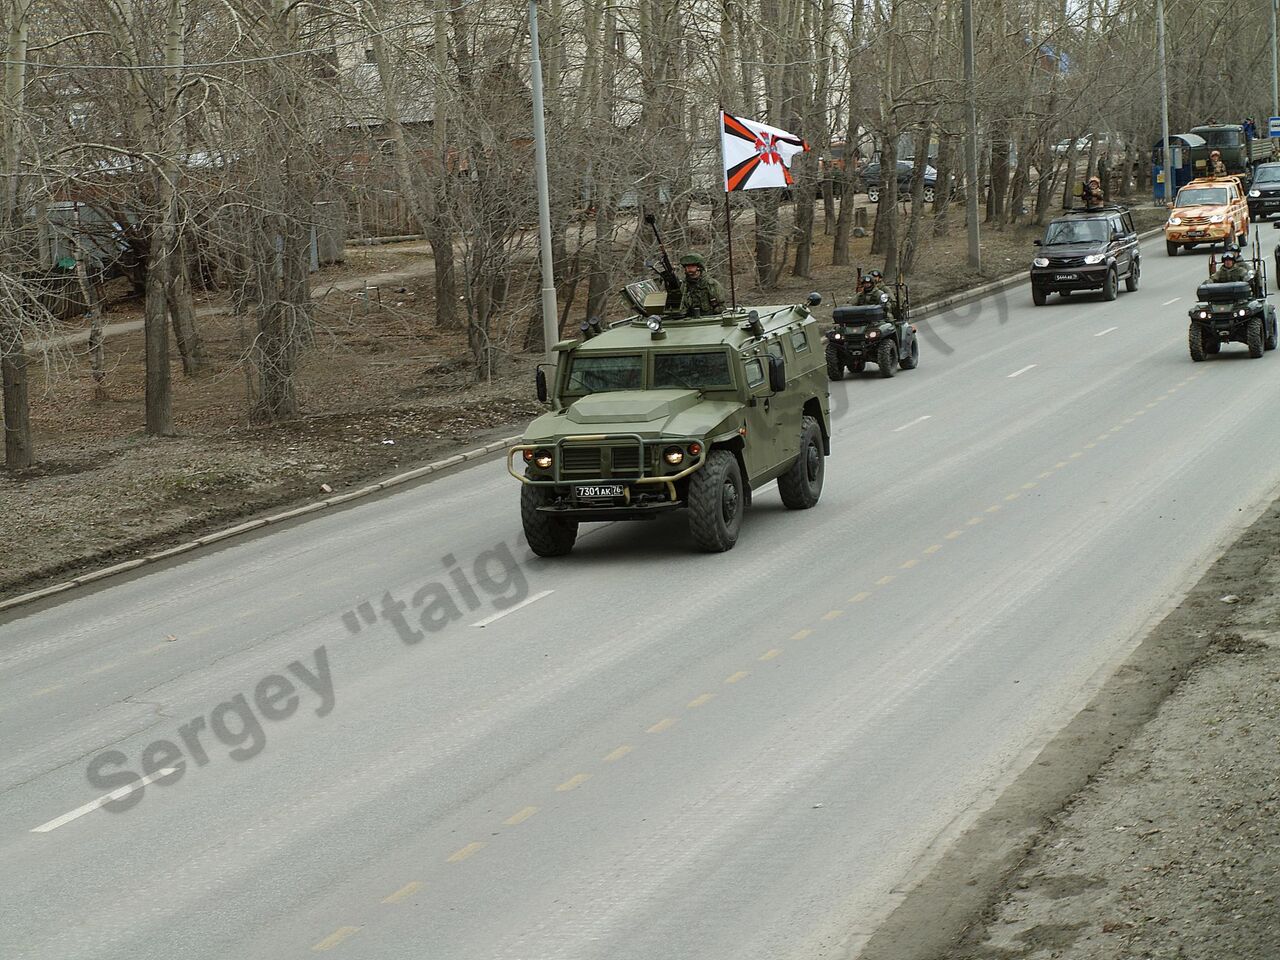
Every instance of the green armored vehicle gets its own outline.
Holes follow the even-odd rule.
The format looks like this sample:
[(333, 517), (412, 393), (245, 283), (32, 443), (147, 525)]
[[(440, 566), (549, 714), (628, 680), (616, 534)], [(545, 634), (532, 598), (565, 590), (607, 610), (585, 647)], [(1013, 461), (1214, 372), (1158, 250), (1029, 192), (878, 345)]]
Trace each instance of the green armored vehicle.
[(704, 551), (719, 552), (733, 548), (753, 490), (776, 478), (783, 503), (791, 509), (807, 509), (819, 501), (830, 444), (830, 417), (822, 338), (817, 320), (809, 311), (821, 298), (812, 293), (805, 304), (728, 311), (718, 316), (679, 317), (678, 300), (653, 279), (630, 284), (622, 294), (637, 314), (606, 329), (596, 321), (583, 325), (583, 337), (556, 344), (558, 358), (552, 378), (537, 369), (538, 396), (552, 409), (530, 423), (520, 443), (508, 451), (508, 469), (521, 483), (521, 515), (527, 542), (538, 556), (561, 556), (572, 550), (580, 522), (644, 519), (685, 509), (693, 539)]

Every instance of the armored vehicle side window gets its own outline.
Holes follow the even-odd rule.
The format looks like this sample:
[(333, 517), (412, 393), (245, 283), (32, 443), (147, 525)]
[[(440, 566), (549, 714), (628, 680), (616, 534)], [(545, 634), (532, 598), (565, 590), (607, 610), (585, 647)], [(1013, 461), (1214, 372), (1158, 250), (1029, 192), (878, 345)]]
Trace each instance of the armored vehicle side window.
[(794, 351), (798, 354), (809, 350), (809, 346), (804, 330), (799, 330), (792, 333), (791, 340)]
[(746, 361), (744, 367), (747, 379), (747, 384), (749, 388), (753, 389), (759, 386), (765, 382), (765, 376), (762, 362), (758, 359), (754, 358)]
[(782, 344), (777, 340), (773, 340), (767, 344), (766, 349), (769, 354), (776, 357), (780, 360), (784, 360), (785, 358)]
[(566, 386), (566, 393), (581, 394), (619, 390), (640, 389), (642, 385), (643, 359), (640, 354), (620, 356), (578, 356), (573, 359)]
[(723, 350), (686, 353), (654, 353), (653, 384), (654, 389), (681, 387), (697, 389), (723, 388), (730, 389), (734, 386), (728, 356)]
[(1126, 234), (1131, 234), (1136, 232), (1132, 219), (1131, 214), (1126, 212), (1122, 219)]

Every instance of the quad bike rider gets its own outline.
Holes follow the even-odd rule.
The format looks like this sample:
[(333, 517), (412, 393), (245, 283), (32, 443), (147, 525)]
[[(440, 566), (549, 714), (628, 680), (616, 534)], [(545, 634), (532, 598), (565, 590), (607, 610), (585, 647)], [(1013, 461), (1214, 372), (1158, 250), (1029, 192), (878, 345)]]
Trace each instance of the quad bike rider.
[(855, 374), (863, 372), (868, 362), (876, 363), (881, 377), (892, 378), (899, 369), (915, 369), (919, 361), (919, 348), (916, 328), (910, 321), (909, 289), (900, 276), (895, 284), (893, 295), (884, 287), (879, 272), (864, 274), (859, 271), (857, 296), (853, 305), (836, 306), (832, 314), (836, 327), (826, 335), (826, 358), (828, 379), (842, 380), (846, 369)]
[(1197, 288), (1197, 303), (1189, 312), (1188, 346), (1191, 359), (1199, 363), (1210, 355), (1218, 354), (1223, 343), (1238, 342), (1247, 344), (1250, 357), (1257, 358), (1278, 345), (1276, 309), (1268, 302), (1266, 268), (1255, 238), (1252, 261), (1242, 260), (1235, 248), (1228, 248), (1223, 257), (1221, 268), (1215, 270), (1212, 257), (1210, 261), (1210, 280)]

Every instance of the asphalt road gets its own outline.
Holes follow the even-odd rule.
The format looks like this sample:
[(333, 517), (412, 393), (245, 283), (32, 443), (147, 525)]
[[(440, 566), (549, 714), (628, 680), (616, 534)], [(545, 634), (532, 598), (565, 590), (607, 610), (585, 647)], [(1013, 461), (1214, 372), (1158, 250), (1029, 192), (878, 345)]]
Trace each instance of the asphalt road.
[[(758, 495), (736, 549), (714, 557), (694, 552), (681, 519), (587, 527), (573, 556), (535, 560), (520, 536), (516, 483), (497, 460), (8, 619), (0, 629), (0, 956), (46, 958), (280, 958), (312, 955), (424, 960), (840, 957), (860, 944), (912, 880), (1016, 775), (1275, 490), (1280, 452), (1280, 354), (1250, 361), (1241, 344), (1198, 366), (1186, 355), (1186, 314), (1207, 255), (1165, 256), (1160, 239), (1146, 244), (1142, 289), (1110, 304), (1087, 295), (1033, 309), (1025, 286), (929, 325), (919, 370), (832, 384), (837, 420), (825, 491), (815, 510), (789, 513), (773, 488)], [(86, 774), (148, 771), (182, 770), (120, 797), (129, 810), (83, 809), (106, 791)], [(446, 623), (430, 634), (417, 625), (414, 594)], [(387, 598), (410, 605), (400, 629), (375, 612)]]

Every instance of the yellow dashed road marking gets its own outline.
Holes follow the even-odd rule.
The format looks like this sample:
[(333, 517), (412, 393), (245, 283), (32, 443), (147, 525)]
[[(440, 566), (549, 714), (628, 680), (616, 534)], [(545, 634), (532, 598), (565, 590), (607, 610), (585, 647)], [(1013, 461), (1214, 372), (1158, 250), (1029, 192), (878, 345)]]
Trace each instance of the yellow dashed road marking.
[(731, 684), (736, 683), (748, 676), (750, 672), (744, 671), (739, 671), (722, 681), (727, 684)]
[(506, 826), (515, 826), (526, 821), (538, 812), (539, 808), (534, 806), (527, 806), (510, 817), (503, 821)]
[(1038, 485), (1036, 482), (1033, 481), (1022, 484), (1022, 488), (1023, 490), (1036, 488)]
[(973, 517), (966, 521), (966, 525), (971, 526), (975, 526), (983, 522), (983, 518), (979, 517)]
[(1070, 454), (1070, 459), (1076, 459), (1081, 457), (1084, 455), (1082, 451), (1077, 451)]
[(875, 582), (879, 586), (883, 586), (889, 584), (894, 579), (894, 575), (886, 575)]
[(555, 789), (558, 792), (568, 792), (575, 789), (590, 778), (591, 774), (581, 773), (574, 776), (568, 780), (558, 785)]
[(102, 673), (111, 669), (118, 665), (120, 661), (115, 661), (93, 669), (88, 672), (92, 675)]
[(1068, 465), (1068, 461), (1063, 460), (1058, 462), (1054, 465), (1055, 469), (1060, 469)]
[(813, 633), (811, 629), (802, 629), (793, 634), (790, 640), (793, 641), (798, 641), (806, 638)]
[(917, 565), (920, 562), (918, 558), (912, 558), (907, 560), (900, 565), (900, 569), (910, 569)]
[(398, 903), (415, 893), (423, 885), (418, 881), (412, 881), (392, 894), (382, 900), (383, 904), (389, 904)]
[(646, 733), (654, 734), (663, 732), (671, 727), (677, 722), (675, 718), (666, 717), (647, 729)]
[(922, 553), (926, 555), (930, 555), (935, 554), (942, 549), (942, 544), (933, 544), (923, 550)]
[(871, 592), (862, 591), (849, 598), (848, 602), (855, 603), (859, 603), (864, 601), (872, 596)]
[(830, 621), (836, 619), (843, 614), (843, 610), (838, 609), (836, 610), (832, 610), (822, 616), (823, 621)]
[(327, 937), (312, 946), (312, 951), (317, 952), (321, 952), (329, 950), (338, 945), (345, 940), (358, 931), (361, 927), (353, 926), (345, 926), (339, 928)]
[(1086, 443), (1083, 445), (1084, 449), (1091, 449), (1096, 447), (1097, 443), (1092, 441)]
[(41, 696), (49, 694), (63, 688), (64, 684), (57, 684), (44, 688), (35, 692), (34, 696)]
[(699, 707), (706, 704), (715, 697), (715, 693), (707, 693), (703, 694), (692, 700), (686, 706), (691, 709)]
[(1020, 494), (1015, 492), (1007, 495), (1004, 498), (1005, 501), (1013, 501), (1017, 499), (1021, 496)]
[(633, 751), (632, 745), (622, 745), (614, 750), (603, 758), (603, 762), (613, 762)]
[(1124, 429), (1123, 425), (1118, 425), (1110, 429), (1109, 433), (1116, 433)]
[(1053, 470), (1048, 470), (1038, 475), (1038, 479), (1046, 479), (1052, 476)]
[(448, 862), (454, 863), (463, 861), (470, 857), (481, 849), (486, 845), (484, 842), (472, 842), (457, 851), (448, 857)]
[[(764, 661), (771, 660), (779, 656), (782, 651), (776, 648), (773, 648), (761, 655), (757, 660)], [(830, 615), (828, 615), (823, 619), (831, 619)]]
[(1001, 509), (1001, 505), (994, 505), (987, 507), (985, 512), (990, 513), (996, 513)]
[(953, 540), (958, 538), (963, 535), (963, 531), (958, 529), (949, 532), (945, 535), (944, 539)]

